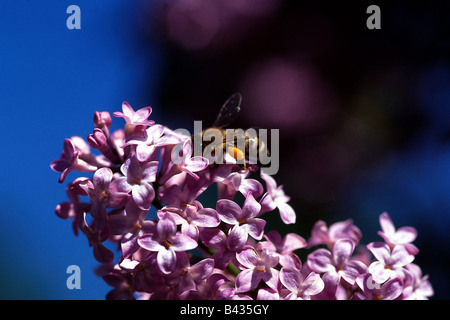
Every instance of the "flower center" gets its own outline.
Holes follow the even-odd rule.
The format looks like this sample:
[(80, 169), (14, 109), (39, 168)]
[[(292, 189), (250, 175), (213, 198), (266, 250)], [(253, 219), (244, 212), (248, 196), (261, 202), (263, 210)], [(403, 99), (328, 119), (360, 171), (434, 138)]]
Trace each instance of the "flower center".
[(242, 224), (246, 222), (246, 219), (245, 218), (241, 218), (237, 220), (239, 224)]
[(163, 243), (166, 248), (170, 248), (168, 247), (172, 246), (172, 244), (169, 240), (165, 239)]

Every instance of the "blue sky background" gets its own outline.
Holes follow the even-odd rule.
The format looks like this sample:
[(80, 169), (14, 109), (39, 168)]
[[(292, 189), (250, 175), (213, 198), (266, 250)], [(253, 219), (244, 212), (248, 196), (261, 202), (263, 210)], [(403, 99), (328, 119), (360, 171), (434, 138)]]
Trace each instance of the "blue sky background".
[[(0, 269), (0, 299), (103, 299), (110, 288), (92, 272), (97, 265), (85, 237), (73, 235), (70, 222), (59, 219), (54, 213), (55, 206), (66, 199), (65, 186), (57, 183), (59, 175), (50, 170), (49, 163), (60, 156), (64, 138), (76, 135), (86, 138), (93, 130), (92, 118), (95, 111), (119, 111), (124, 100), (128, 101), (135, 109), (149, 105), (153, 107), (152, 119), (158, 121), (163, 110), (157, 98), (166, 61), (162, 49), (148, 41), (144, 43), (138, 35), (143, 0), (127, 1), (120, 0), (34, 1), (0, 1), (0, 128), (2, 165), (0, 171)], [(449, 279), (446, 263), (450, 263), (448, 250), (450, 221), (450, 70), (449, 60), (434, 50), (437, 59), (429, 58), (424, 62), (405, 47), (405, 63), (400, 69), (413, 67), (415, 78), (407, 95), (420, 106), (420, 112), (426, 124), (405, 147), (389, 151), (377, 164), (360, 171), (336, 201), (327, 206), (327, 210), (335, 212), (330, 222), (350, 218), (362, 229), (365, 243), (377, 240), (378, 216), (383, 210), (391, 213), (396, 226), (411, 225), (419, 230), (418, 246), (422, 250), (417, 261), (429, 273), (438, 298), (449, 298), (447, 291)], [(448, 38), (440, 38), (428, 24), (431, 20), (421, 20), (400, 6), (385, 16), (383, 27), (391, 27), (391, 43), (410, 40), (416, 53), (429, 45), (428, 38), (448, 49)], [(66, 286), (66, 268), (73, 263), (81, 267), (81, 290), (68, 290)], [(66, 7), (76, 3), (81, 9), (81, 30), (68, 30)], [(371, 102), (375, 92), (380, 100), (391, 102), (387, 97), (390, 88), (383, 83), (377, 87), (369, 87), (363, 100)], [(449, 12), (437, 9), (432, 12), (437, 22), (441, 13)], [(393, 48), (377, 47), (381, 56)], [(114, 119), (114, 125), (121, 126), (121, 120)], [(286, 181), (292, 192), (299, 191)], [(373, 38), (387, 37), (387, 32)], [(188, 83), (194, 78), (186, 77)], [(384, 112), (393, 112), (388, 107)]]
[[(66, 199), (64, 186), (57, 183), (58, 175), (50, 170), (49, 163), (61, 155), (63, 138), (75, 135), (86, 137), (93, 129), (92, 118), (95, 110), (116, 111), (121, 109), (121, 104), (125, 99), (133, 106), (146, 106), (156, 84), (148, 75), (158, 76), (159, 55), (148, 46), (139, 46), (135, 36), (137, 5), (140, 1), (75, 1), (81, 9), (81, 30), (68, 30), (66, 26), (66, 9), (73, 1), (20, 1), (1, 1), (0, 6), (0, 95), (2, 147), (0, 151), (4, 160), (1, 172), (0, 250), (2, 254), (0, 268), (1, 298), (22, 299), (103, 299), (109, 288), (102, 279), (95, 276), (92, 271), (97, 265), (85, 238), (73, 236), (70, 222), (59, 219), (54, 214), (55, 205)], [(66, 269), (71, 263), (81, 267), (81, 290), (67, 290), (66, 285)]]

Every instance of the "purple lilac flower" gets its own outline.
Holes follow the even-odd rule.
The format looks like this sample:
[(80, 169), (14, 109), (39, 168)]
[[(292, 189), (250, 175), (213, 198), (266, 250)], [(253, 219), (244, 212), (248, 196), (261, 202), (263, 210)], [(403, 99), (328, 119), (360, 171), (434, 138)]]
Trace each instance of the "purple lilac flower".
[(256, 251), (253, 247), (249, 246), (238, 253), (236, 257), (243, 269), (236, 277), (236, 292), (241, 293), (249, 291), (253, 289), (262, 281), (270, 288), (276, 290), (278, 285), (279, 271), (274, 268), (278, 263), (278, 257), (270, 253), (266, 250), (262, 250), (261, 252)]
[(172, 207), (167, 206), (163, 208), (160, 212), (162, 214), (168, 214), (173, 218), (177, 225), (181, 225), (181, 232), (186, 235), (197, 241), (199, 237), (200, 228), (206, 228), (217, 227), (220, 223), (220, 219), (218, 214), (216, 210), (211, 208), (203, 208), (202, 204), (198, 201), (195, 201), (194, 204), (184, 204), (180, 206), (182, 208)]
[(246, 197), (251, 193), (256, 198), (262, 195), (263, 191), (263, 187), (260, 182), (254, 179), (248, 178), (249, 172), (248, 170), (231, 171), (237, 166), (224, 165), (212, 170), (212, 180), (218, 183), (219, 198), (232, 200), (238, 191), (239, 192)]
[(121, 167), (121, 171), (125, 177), (121, 177), (116, 180), (117, 189), (118, 191), (127, 193), (131, 192), (132, 198), (135, 203), (140, 209), (145, 210), (149, 209), (153, 200), (154, 200), (155, 194), (153, 187), (151, 183), (155, 181), (158, 164), (157, 160), (146, 163), (141, 163), (134, 154), (133, 156), (129, 157)]
[(418, 253), (418, 248), (414, 246), (411, 242), (415, 240), (417, 236), (417, 232), (414, 228), (410, 227), (403, 227), (396, 230), (394, 225), (388, 213), (385, 212), (380, 215), (379, 221), (383, 231), (379, 231), (378, 233), (386, 242), (390, 247), (394, 247), (396, 245), (403, 245), (407, 250), (410, 254), (414, 255)]
[(354, 250), (355, 245), (353, 241), (349, 239), (340, 239), (334, 243), (332, 251), (322, 248), (316, 250), (308, 255), (308, 266), (314, 271), (318, 273), (328, 272), (329, 273), (337, 273), (339, 277), (341, 277), (350, 284), (354, 284), (357, 277), (362, 274), (367, 272), (367, 266), (360, 261), (352, 259), (352, 255)]
[[(176, 174), (184, 172), (184, 173), (188, 174), (198, 181), (199, 177), (196, 173), (205, 169), (208, 167), (209, 163), (208, 159), (201, 156), (196, 156), (192, 157), (192, 142), (189, 138), (181, 144), (181, 149), (179, 150), (177, 145), (172, 151), (171, 159), (173, 163), (166, 175), (170, 177)], [(168, 178), (162, 177), (163, 183)]]
[(354, 295), (353, 299), (358, 300), (393, 300), (400, 296), (403, 290), (403, 286), (401, 278), (394, 278), (386, 282), (381, 285), (377, 285), (371, 278), (370, 274), (366, 274), (359, 277), (356, 281), (357, 285), (361, 290)]
[(91, 165), (80, 158), (81, 150), (77, 149), (71, 139), (64, 139), (64, 150), (61, 154), (60, 158), (53, 161), (50, 166), (52, 170), (56, 171), (61, 173), (59, 180), (60, 183), (64, 182), (67, 176), (71, 171), (75, 170), (83, 172), (94, 172), (98, 167)]
[(244, 203), (242, 209), (239, 205), (232, 201), (227, 199), (222, 199), (217, 202), (216, 209), (222, 221), (233, 226), (232, 233), (238, 237), (240, 242), (245, 243), (249, 234), (251, 236), (255, 239), (258, 240), (262, 239), (266, 221), (255, 217), (259, 214), (261, 208), (260, 204), (255, 200), (252, 194), (249, 194)]
[(317, 273), (311, 272), (305, 279), (298, 269), (290, 267), (283, 267), (280, 272), (280, 281), (290, 292), (286, 297), (287, 300), (294, 300), (298, 299), (307, 300), (311, 299), (311, 296), (316, 295), (321, 292), (324, 288), (324, 282)]
[(204, 259), (197, 263), (191, 266), (187, 254), (183, 252), (177, 255), (177, 262), (176, 267), (174, 271), (168, 281), (170, 285), (177, 288), (180, 295), (188, 291), (195, 290), (199, 284), (210, 276), (213, 271), (214, 265), (214, 260), (210, 258)]
[(417, 300), (427, 300), (434, 295), (434, 291), (428, 279), (430, 277), (427, 275), (423, 276), (421, 268), (415, 264), (411, 263), (407, 265), (406, 264), (405, 268), (410, 276), (404, 283), (404, 289), (402, 294), (404, 299)]
[(313, 227), (312, 231), (312, 235), (308, 242), (308, 246), (311, 247), (320, 244), (325, 244), (329, 249), (333, 248), (335, 242), (340, 239), (351, 239), (357, 245), (362, 235), (360, 229), (353, 224), (352, 220), (349, 219), (343, 222), (338, 222), (333, 224), (328, 228), (325, 222), (321, 220), (317, 221)]
[(118, 179), (112, 182), (113, 176), (111, 169), (107, 168), (100, 168), (95, 172), (91, 183), (88, 183), (87, 190), (86, 191), (92, 204), (91, 211), (90, 209), (91, 214), (101, 225), (96, 227), (103, 227), (106, 223), (106, 208), (118, 208), (122, 207), (126, 204), (130, 197), (128, 193), (118, 191)]
[(287, 266), (294, 267), (301, 269), (301, 261), (298, 256), (294, 252), (295, 250), (300, 249), (306, 247), (307, 243), (305, 239), (298, 235), (294, 233), (288, 233), (283, 239), (277, 231), (273, 230), (264, 235), (264, 238), (268, 241), (263, 241), (258, 243), (257, 249), (265, 249), (279, 257), (280, 265), (287, 267)]
[(375, 242), (367, 245), (367, 248), (370, 250), (377, 260), (371, 263), (369, 267), (369, 271), (372, 275), (375, 281), (379, 283), (382, 283), (391, 278), (395, 278), (398, 274), (398, 270), (400, 270), (405, 266), (409, 264), (414, 260), (414, 256), (408, 253), (408, 252), (404, 246), (396, 246), (391, 250), (388, 244), (379, 242)]
[[(66, 186), (67, 199), (56, 206), (55, 214), (62, 219), (72, 219), (73, 233), (85, 235), (95, 258), (101, 265), (96, 270), (113, 289), (106, 295), (107, 299), (231, 299), (235, 300), (322, 299), (429, 299), (434, 293), (428, 275), (423, 275), (420, 267), (412, 263), (419, 250), (413, 243), (418, 233), (411, 227), (395, 228), (389, 214), (383, 213), (379, 217), (381, 242), (373, 242), (367, 245), (361, 244), (362, 232), (349, 219), (328, 225), (319, 219), (312, 228), (311, 237), (307, 240), (294, 232), (282, 234), (279, 230), (270, 230), (261, 215), (278, 208), (283, 223), (292, 225), (296, 220), (295, 210), (288, 204), (290, 199), (272, 176), (262, 173), (257, 165), (241, 167), (233, 161), (223, 164), (213, 164), (201, 156), (192, 156), (192, 142), (190, 137), (148, 119), (153, 109), (148, 107), (135, 111), (124, 101), (121, 112), (114, 112), (113, 116), (125, 118), (125, 128), (109, 132), (113, 120), (108, 112), (96, 112), (94, 116), (94, 131), (85, 139), (76, 136), (65, 140), (61, 156), (50, 164), (51, 169), (60, 173), (59, 182), (63, 182), (71, 171), (85, 172), (91, 176), (78, 177)], [(203, 199), (216, 190), (215, 209)], [(311, 251), (304, 262), (297, 252), (307, 249)], [(265, 180), (265, 188), (255, 177)]]
[(190, 250), (197, 247), (197, 242), (184, 234), (177, 232), (175, 221), (167, 214), (162, 216), (158, 222), (156, 228), (156, 233), (143, 234), (138, 240), (138, 244), (143, 248), (150, 251), (154, 251), (158, 253), (157, 258), (157, 262), (160, 269), (163, 273), (168, 274), (174, 270), (176, 263), (176, 252)]
[(122, 107), (122, 112), (115, 112), (112, 114), (116, 117), (120, 117), (124, 118), (126, 122), (125, 127), (125, 132), (126, 136), (127, 136), (137, 132), (143, 132), (147, 126), (152, 126), (155, 122), (152, 120), (148, 120), (148, 119), (152, 112), (152, 108), (148, 106), (140, 109), (136, 111), (127, 103), (129, 102), (123, 102)]
[(286, 224), (294, 224), (296, 220), (296, 216), (295, 212), (291, 206), (287, 202), (291, 199), (284, 192), (282, 186), (277, 186), (276, 181), (270, 176), (266, 174), (261, 172), (261, 178), (265, 180), (267, 189), (267, 193), (263, 197), (261, 200), (262, 212), (271, 211), (278, 207), (282, 221)]

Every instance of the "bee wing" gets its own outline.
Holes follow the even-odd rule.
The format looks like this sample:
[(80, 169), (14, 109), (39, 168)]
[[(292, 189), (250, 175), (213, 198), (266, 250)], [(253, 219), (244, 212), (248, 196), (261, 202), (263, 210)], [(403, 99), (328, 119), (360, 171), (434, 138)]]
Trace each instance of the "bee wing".
[(242, 99), (242, 95), (239, 93), (235, 93), (228, 98), (221, 108), (217, 117), (212, 127), (222, 128), (227, 126), (233, 122), (238, 116), (241, 109), (240, 107)]

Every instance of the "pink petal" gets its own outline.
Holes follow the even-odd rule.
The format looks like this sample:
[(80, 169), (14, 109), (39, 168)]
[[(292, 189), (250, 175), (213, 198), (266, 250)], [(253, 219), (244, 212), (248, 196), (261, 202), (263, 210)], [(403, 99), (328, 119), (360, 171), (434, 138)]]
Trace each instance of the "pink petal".
[(256, 218), (254, 219), (247, 220), (247, 223), (245, 224), (248, 228), (248, 232), (253, 238), (257, 240), (261, 240), (264, 234), (264, 228), (266, 224), (266, 220)]
[(263, 191), (264, 191), (262, 186), (260, 182), (254, 179), (244, 179), (240, 185), (239, 190), (246, 198), (250, 192), (255, 198), (256, 198), (262, 195)]
[(233, 201), (226, 199), (220, 199), (222, 200), (218, 200), (216, 205), (216, 209), (222, 221), (223, 221), (229, 224), (236, 224), (238, 219), (242, 217), (242, 211), (238, 204), (237, 204)]
[(94, 187), (99, 189), (102, 190), (107, 190), (110, 182), (111, 182), (113, 175), (111, 169), (107, 168), (100, 168), (94, 173), (93, 177), (93, 181)]
[(333, 251), (333, 258), (336, 264), (341, 267), (344, 265), (347, 260), (349, 260), (353, 252), (354, 248), (354, 242), (348, 239), (340, 239), (334, 244)]
[(197, 247), (198, 245), (197, 241), (194, 240), (188, 236), (183, 234), (177, 234), (172, 240), (172, 247), (171, 245), (172, 250), (177, 251), (185, 251), (193, 249)]
[(314, 271), (318, 273), (320, 273), (329, 271), (333, 271), (336, 269), (333, 265), (331, 260), (332, 256), (331, 252), (326, 249), (322, 248), (320, 248), (308, 255), (307, 259), (307, 263), (310, 268)]
[(248, 269), (241, 271), (237, 276), (235, 282), (236, 288), (236, 292), (240, 293), (244, 292), (249, 291), (254, 288), (258, 285), (261, 279), (258, 273), (253, 271), (255, 270), (253, 269)]
[(232, 250), (235, 251), (243, 247), (246, 243), (248, 239), (248, 232), (247, 228), (239, 226), (240, 225), (234, 225), (234, 226), (229, 232), (229, 234), (227, 240), (226, 239), (227, 247)]
[(395, 228), (393, 223), (388, 213), (386, 212), (385, 212), (381, 214), (379, 218), (379, 222), (384, 233), (389, 236), (395, 233)]
[(257, 265), (259, 264), (259, 256), (258, 254), (253, 247), (249, 246), (247, 248), (243, 250), (236, 254), (236, 258), (240, 264), (247, 268), (253, 268)]
[(397, 244), (404, 244), (413, 242), (416, 238), (417, 236), (417, 232), (415, 228), (411, 227), (402, 227), (397, 230), (397, 232), (392, 236), (391, 240)]
[(157, 258), (157, 262), (158, 266), (163, 273), (168, 274), (172, 272), (175, 268), (176, 262), (176, 255), (174, 251), (163, 247), (162, 249), (158, 251)]
[(249, 193), (243, 205), (242, 210), (242, 216), (248, 218), (252, 218), (256, 217), (259, 213), (261, 209), (261, 205), (257, 202), (251, 193)]
[(303, 248), (307, 246), (307, 241), (302, 237), (297, 234), (293, 233), (290, 233), (285, 236), (284, 240), (283, 251), (294, 251), (298, 249)]
[(165, 246), (161, 245), (154, 235), (150, 234), (143, 234), (137, 241), (139, 245), (139, 246), (147, 250), (152, 251), (158, 251), (163, 249), (164, 247)]
[(289, 204), (285, 203), (278, 203), (278, 207), (282, 221), (286, 224), (294, 224), (296, 221), (296, 216), (295, 212), (291, 206)]
[(196, 212), (195, 217), (195, 224), (201, 227), (215, 227), (219, 225), (220, 223), (220, 219), (218, 214), (217, 211), (211, 208), (205, 208)]
[(289, 267), (283, 267), (280, 272), (280, 280), (281, 282), (288, 290), (293, 291), (297, 291), (303, 281), (303, 277), (300, 272), (296, 269)]
[(210, 276), (214, 268), (214, 260), (210, 258), (209, 258), (202, 260), (194, 265), (189, 269), (189, 271), (194, 279), (197, 280), (201, 280), (205, 279)]
[(135, 112), (134, 111), (133, 119), (132, 117), (133, 122), (140, 123), (146, 121), (151, 114), (152, 112), (152, 108), (148, 106), (140, 109)]
[(144, 210), (148, 210), (151, 206), (151, 204), (155, 197), (155, 193), (152, 186), (148, 183), (144, 183), (140, 185), (134, 185), (132, 188), (132, 196), (135, 202), (139, 209)]
[(370, 250), (377, 260), (384, 262), (388, 260), (390, 258), (391, 254), (389, 247), (386, 243), (378, 242), (371, 242), (373, 243), (369, 243), (366, 247)]
[(192, 158), (185, 161), (184, 169), (185, 169), (191, 172), (197, 172), (203, 170), (208, 167), (209, 163), (208, 159), (200, 156), (195, 156), (197, 157), (192, 157)]
[(319, 293), (324, 289), (325, 285), (323, 281), (317, 273), (311, 272), (306, 278), (303, 283), (304, 288), (303, 294), (309, 296), (313, 295), (317, 295)]
[(277, 184), (275, 180), (272, 177), (272, 176), (266, 174), (261, 171), (261, 178), (266, 182), (267, 192), (270, 193), (277, 188)]

